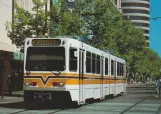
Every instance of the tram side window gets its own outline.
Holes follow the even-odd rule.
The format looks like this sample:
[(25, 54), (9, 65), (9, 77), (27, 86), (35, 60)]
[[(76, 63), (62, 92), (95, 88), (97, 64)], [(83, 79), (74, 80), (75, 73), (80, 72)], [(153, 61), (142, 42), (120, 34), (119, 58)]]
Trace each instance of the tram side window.
[(105, 58), (105, 75), (108, 75), (108, 60), (109, 59)]
[(95, 73), (100, 74), (100, 57), (101, 56), (97, 55), (97, 59), (96, 62), (97, 60), (97, 65), (96, 70), (97, 72)]
[(121, 63), (117, 62), (117, 76), (120, 76), (120, 64)]
[(92, 54), (92, 73), (95, 73), (96, 59), (96, 55), (94, 54)]
[(111, 60), (111, 75), (114, 75), (114, 62), (115, 61)]
[(92, 53), (88, 52), (86, 54), (86, 71), (87, 73), (91, 73), (91, 54)]
[(123, 63), (121, 63), (121, 76), (123, 76)]
[(70, 52), (69, 63), (69, 70), (72, 71), (77, 71), (77, 57), (75, 57), (74, 53), (76, 53), (74, 52), (78, 50), (74, 48), (70, 48), (69, 54)]

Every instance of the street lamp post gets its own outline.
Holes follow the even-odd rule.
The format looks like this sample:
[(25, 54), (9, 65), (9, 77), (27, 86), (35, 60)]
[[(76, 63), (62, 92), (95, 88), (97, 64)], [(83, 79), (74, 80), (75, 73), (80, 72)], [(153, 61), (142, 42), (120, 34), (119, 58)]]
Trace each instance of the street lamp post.
[[(4, 93), (4, 68), (2, 70), (2, 82), (1, 95), (1, 99), (3, 99)], [(3, 66), (4, 67), (4, 63)]]
[[(45, 15), (46, 19), (45, 22), (45, 33), (44, 34), (46, 38), (48, 38), (50, 30), (50, 23), (48, 23), (48, 18), (47, 20), (48, 16), (47, 14), (48, 8), (48, 2), (47, 1), (49, 0), (46, 0), (45, 5)], [(53, 0), (50, 0), (50, 9), (49, 9), (51, 12), (53, 5)], [(51, 22), (51, 19), (50, 20)]]
[(4, 93), (4, 86), (5, 82), (4, 84), (5, 78), (5, 67), (8, 66), (5, 60), (2, 60), (2, 66), (1, 64), (2, 70), (2, 76), (1, 81), (2, 79), (1, 88), (1, 99), (3, 99)]
[[(14, 0), (12, 0), (12, 25), (14, 25)], [(12, 30), (13, 32), (13, 28), (12, 26)]]
[(48, 35), (47, 31), (48, 33), (47, 26), (47, 0), (46, 0), (45, 5), (45, 33), (44, 34), (46, 38)]

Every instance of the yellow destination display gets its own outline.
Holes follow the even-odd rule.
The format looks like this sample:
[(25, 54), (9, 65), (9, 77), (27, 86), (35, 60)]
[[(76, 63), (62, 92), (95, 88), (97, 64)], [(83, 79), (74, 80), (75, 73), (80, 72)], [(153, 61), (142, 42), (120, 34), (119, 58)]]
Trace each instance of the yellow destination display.
[(32, 41), (32, 45), (37, 46), (50, 46), (48, 45), (56, 46), (61, 44), (61, 40), (59, 39), (33, 39)]

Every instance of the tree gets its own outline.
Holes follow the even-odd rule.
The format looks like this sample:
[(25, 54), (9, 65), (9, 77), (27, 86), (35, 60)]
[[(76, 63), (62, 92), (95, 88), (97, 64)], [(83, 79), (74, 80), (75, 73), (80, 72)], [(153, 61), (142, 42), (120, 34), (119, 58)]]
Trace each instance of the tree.
[(67, 12), (66, 7), (64, 0), (60, 0), (58, 4), (58, 5), (53, 6), (50, 11), (46, 11), (45, 8), (45, 6), (46, 2), (42, 2), (41, 0), (33, 0), (34, 6), (32, 9), (32, 12), (27, 11), (17, 5), (15, 1), (15, 8), (16, 12), (14, 16), (15, 23), (11, 23), (7, 22), (6, 24), (6, 28), (8, 32), (8, 35), (14, 44), (16, 44), (17, 47), (23, 48), (25, 38), (29, 37), (32, 38), (40, 38), (44, 37), (45, 33), (48, 33), (49, 37), (54, 37), (60, 35), (80, 35), (82, 34), (80, 28), (80, 27), (82, 24), (80, 19), (80, 15), (75, 13)]
[(30, 13), (30, 12), (25, 10), (17, 5), (15, 1), (15, 9), (16, 11), (14, 17), (14, 23), (11, 23), (7, 22), (6, 26), (7, 32), (8, 30), (8, 35), (14, 44), (16, 44), (17, 47), (23, 48), (23, 46), (25, 38), (29, 37), (31, 38), (38, 37), (42, 37), (44, 35), (46, 28), (45, 23), (48, 17), (48, 15), (44, 15), (49, 12), (45, 12), (44, 7), (45, 2), (41, 2), (40, 0), (33, 0), (34, 6), (32, 11), (34, 12)]
[(44, 9), (46, 2), (41, 2), (41, 0), (34, 0), (34, 5), (32, 13), (24, 10), (25, 9), (21, 8), (16, 4), (15, 5), (16, 12), (14, 17), (15, 23), (13, 24), (9, 23), (5, 24), (7, 25), (8, 35), (11, 39), (13, 43), (14, 43), (19, 47), (23, 47), (24, 41), (27, 36), (33, 38), (38, 37), (42, 38), (47, 31), (50, 37), (55, 37), (59, 35), (74, 35), (87, 36), (90, 32), (93, 36), (92, 40), (85, 38), (86, 42), (93, 46), (102, 50), (108, 50), (113, 51), (115, 55), (125, 59), (127, 63), (128, 78), (134, 78), (133, 75), (137, 74), (147, 76), (156, 76), (160, 74), (161, 61), (159, 57), (156, 53), (151, 50), (147, 49), (146, 44), (145, 38), (141, 29), (137, 29), (128, 19), (124, 20), (112, 2), (108, 0), (102, 0), (100, 3), (100, 0), (75, 0), (75, 8), (73, 12), (68, 12), (67, 9), (66, 4), (64, 0), (59, 0), (59, 3), (51, 8), (49, 12)]
[[(65, 35), (78, 35), (82, 36), (83, 35), (83, 31), (82, 33), (81, 28), (84, 24), (80, 17), (80, 14), (76, 12), (71, 12), (67, 11), (66, 1), (65, 3), (64, 0), (60, 0), (59, 3), (58, 9), (57, 6), (53, 6), (53, 8), (52, 8), (50, 16), (51, 16), (51, 22), (50, 26), (51, 28), (51, 32), (50, 34), (52, 34), (52, 35), (50, 36)], [(53, 32), (56, 31), (54, 32), (56, 32), (56, 33)]]
[(24, 9), (17, 6), (17, 4), (15, 4), (16, 14), (15, 16), (14, 14), (14, 24), (12, 24), (8, 22), (7, 23), (6, 28), (7, 26), (8, 34), (8, 35), (12, 41), (12, 43), (16, 44), (19, 48), (20, 47), (22, 46), (24, 41), (24, 37), (31, 37), (32, 34), (31, 34), (30, 30), (26, 28), (26, 26), (29, 22), (28, 18), (30, 18), (33, 16), (28, 12), (24, 10)]
[[(95, 37), (93, 37), (92, 41), (88, 42), (92, 45), (102, 50), (112, 50), (115, 54), (116, 55), (123, 58), (127, 61), (127, 71), (129, 75), (129, 79), (133, 78), (133, 74), (135, 77), (135, 74), (140, 73), (137, 68), (138, 62), (142, 62), (139, 60), (143, 60), (144, 56), (142, 52), (146, 49), (146, 43), (145, 38), (143, 35), (143, 30), (135, 28), (135, 27), (127, 18), (126, 20), (122, 18), (120, 14), (113, 5), (114, 4), (110, 1), (104, 0), (100, 2), (99, 0), (91, 1), (92, 0), (89, 0), (85, 1), (77, 1), (76, 8), (76, 12), (81, 14), (86, 24), (87, 31), (90, 29)], [(148, 62), (147, 65), (148, 67)]]
[(137, 73), (145, 78), (146, 77), (156, 77), (160, 75), (161, 61), (160, 57), (157, 55), (157, 53), (152, 50), (148, 48), (147, 48), (143, 51), (142, 56), (142, 60), (141, 58), (138, 62), (137, 60), (136, 67), (136, 69), (135, 67)]

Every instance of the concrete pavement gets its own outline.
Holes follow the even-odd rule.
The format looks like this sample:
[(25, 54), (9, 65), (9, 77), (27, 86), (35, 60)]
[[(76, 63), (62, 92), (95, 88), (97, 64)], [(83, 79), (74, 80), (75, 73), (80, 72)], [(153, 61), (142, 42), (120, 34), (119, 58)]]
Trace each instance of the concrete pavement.
[[(13, 91), (11, 96), (8, 95), (8, 92), (5, 92), (5, 95), (4, 95), (2, 100), (2, 96), (0, 96), (0, 104), (5, 104), (12, 103), (19, 102), (23, 101), (23, 97), (24, 93), (23, 91)], [(1, 95), (1, 94), (0, 93), (0, 95)]]
[[(0, 95), (0, 104), (13, 103), (18, 102), (22, 102), (23, 101), (23, 97), (24, 93), (23, 91), (13, 91), (11, 96), (8, 95), (8, 93), (4, 93), (6, 94), (2, 97), (4, 98), (2, 100)], [(141, 84), (133, 83), (135, 84), (129, 84), (128, 83), (127, 88), (134, 88), (132, 87), (136, 88), (134, 87), (140, 87), (153, 86), (154, 88), (155, 84), (143, 83), (144, 84), (139, 83)], [(161, 99), (161, 97), (157, 98), (160, 99)]]

